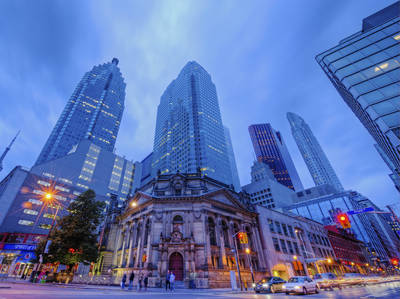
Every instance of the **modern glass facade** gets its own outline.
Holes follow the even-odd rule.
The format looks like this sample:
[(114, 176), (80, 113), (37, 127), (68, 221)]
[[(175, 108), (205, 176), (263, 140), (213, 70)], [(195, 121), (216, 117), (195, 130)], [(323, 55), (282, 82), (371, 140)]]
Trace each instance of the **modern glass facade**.
[(226, 142), (227, 148), (227, 152), (231, 169), (232, 177), (232, 182), (235, 188), (235, 191), (239, 192), (241, 187), (237, 169), (235, 156), (234, 153), (229, 129), (226, 127), (224, 127), (224, 131)]
[[(360, 211), (366, 207), (363, 203), (366, 199), (365, 197), (356, 192), (350, 191), (346, 191), (337, 194), (325, 196), (310, 200), (305, 201), (288, 206), (285, 210), (319, 222), (325, 225), (329, 225), (336, 224), (336, 215), (341, 212)], [(356, 238), (364, 242), (369, 250), (371, 258), (378, 257), (383, 261), (387, 261), (392, 257), (397, 256), (398, 252), (392, 245), (392, 242), (387, 238), (383, 228), (375, 218), (375, 214), (365, 213), (356, 213), (349, 216), (351, 224), (351, 231), (355, 234)]]
[(287, 115), (291, 128), (292, 134), (296, 142), (300, 152), (307, 166), (316, 186), (327, 184), (332, 185), (336, 190), (340, 191), (344, 190), (334, 170), (316, 138), (308, 125), (301, 117), (294, 113), (289, 112)]
[(395, 166), (395, 171), (400, 174), (400, 42), (400, 1), (364, 19), (361, 31), (354, 34), (341, 41), (338, 45), (318, 55), (316, 59), (322, 68), (345, 101)]
[(233, 183), (230, 163), (227, 151), (226, 141), (215, 86), (206, 70), (196, 62), (192, 61), (187, 63), (175, 80), (171, 82), (161, 97), (160, 103), (158, 107), (153, 153), (152, 172), (153, 177), (159, 172), (163, 174), (180, 172), (185, 173), (195, 173), (199, 170), (203, 174), (224, 183), (229, 185)]
[(269, 123), (263, 124), (256, 124), (249, 126), (249, 132), (257, 159), (260, 162), (266, 163), (272, 171), (277, 181), (291, 189), (296, 190), (302, 190), (303, 187), (296, 169), (281, 135), (280, 131), (275, 131)]
[(119, 129), (124, 108), (125, 92), (125, 84), (121, 73), (118, 67), (118, 59), (114, 58), (111, 62), (96, 66), (90, 71), (85, 74), (73, 93), (57, 122), (38, 158), (35, 164), (36, 165), (65, 156), (76, 145), (83, 139), (87, 139), (104, 149), (109, 151), (113, 151)]

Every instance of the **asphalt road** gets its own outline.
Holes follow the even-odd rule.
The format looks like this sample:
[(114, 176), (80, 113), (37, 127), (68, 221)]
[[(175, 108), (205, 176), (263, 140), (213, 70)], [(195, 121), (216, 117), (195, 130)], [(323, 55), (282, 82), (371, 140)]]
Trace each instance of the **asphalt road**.
[(250, 292), (246, 293), (237, 293), (227, 290), (195, 290), (179, 289), (172, 293), (163, 291), (159, 289), (152, 289), (146, 292), (128, 291), (110, 287), (80, 286), (58, 286), (46, 285), (10, 283), (2, 282), (0, 285), (0, 299), (16, 298), (45, 299), (55, 298), (59, 299), (82, 298), (88, 299), (123, 298), (136, 298), (145, 299), (168, 298), (181, 299), (185, 298), (196, 299), (217, 298), (221, 299), (230, 298), (258, 299), (259, 298), (269, 299), (280, 298), (343, 298), (357, 298), (366, 299), (381, 298), (400, 299), (400, 282), (389, 283), (363, 287), (355, 287), (334, 291), (322, 291), (318, 294), (303, 296), (294, 295), (288, 296), (285, 294), (255, 294)]

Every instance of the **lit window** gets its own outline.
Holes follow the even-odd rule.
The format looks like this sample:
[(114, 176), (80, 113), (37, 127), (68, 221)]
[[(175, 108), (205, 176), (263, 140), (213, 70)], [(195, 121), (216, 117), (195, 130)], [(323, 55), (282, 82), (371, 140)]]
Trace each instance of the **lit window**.
[(70, 190), (61, 186), (55, 186), (55, 189), (66, 192), (69, 192)]
[(42, 201), (35, 199), (28, 199), (28, 201), (34, 204), (38, 205), (42, 205), (44, 203)]
[(18, 224), (22, 225), (31, 226), (35, 223), (32, 221), (20, 219), (18, 222)]
[(43, 174), (42, 172), (43, 176), (44, 176), (52, 178), (54, 178), (54, 175), (53, 175), (49, 173), (44, 172)]
[[(52, 214), (47, 213), (43, 214), (43, 217), (47, 218), (54, 219), (54, 216), (56, 215)], [(58, 216), (56, 217), (57, 221), (60, 217)]]
[(51, 227), (51, 225), (49, 224), (40, 224), (39, 227), (43, 229), (50, 229)]
[(49, 187), (50, 185), (50, 183), (45, 181), (39, 180), (38, 179), (37, 183), (44, 186)]
[(393, 37), (395, 40), (400, 40), (400, 34), (397, 35)]
[(33, 210), (29, 209), (25, 209), (22, 211), (26, 214), (33, 215), (37, 215), (38, 213), (38, 211)]
[(375, 67), (374, 71), (376, 72), (383, 69), (386, 69), (389, 65), (388, 63), (384, 63), (380, 65), (376, 67)]

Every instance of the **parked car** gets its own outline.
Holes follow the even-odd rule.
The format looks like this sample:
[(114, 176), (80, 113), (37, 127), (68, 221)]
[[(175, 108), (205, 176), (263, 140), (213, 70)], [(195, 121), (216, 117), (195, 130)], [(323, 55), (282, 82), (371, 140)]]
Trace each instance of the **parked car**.
[(339, 282), (338, 278), (335, 274), (331, 273), (323, 273), (319, 274), (315, 274), (313, 278), (313, 279), (316, 283), (318, 288), (321, 289), (329, 289), (334, 290), (332, 289), (336, 287), (340, 289), (341, 289), (341, 286)]
[(289, 279), (287, 283), (285, 283), (282, 287), (283, 291), (287, 294), (294, 293), (301, 293), (305, 295), (312, 292), (318, 293), (319, 291), (316, 282), (314, 281), (310, 278), (306, 276), (294, 276)]
[(265, 277), (256, 283), (254, 289), (256, 293), (267, 292), (274, 293), (278, 292), (282, 292), (282, 286), (287, 282), (279, 277)]

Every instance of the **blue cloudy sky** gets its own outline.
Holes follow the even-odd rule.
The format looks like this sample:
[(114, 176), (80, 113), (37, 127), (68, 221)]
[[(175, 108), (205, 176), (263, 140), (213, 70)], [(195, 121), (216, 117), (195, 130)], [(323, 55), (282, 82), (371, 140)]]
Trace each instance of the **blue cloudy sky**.
[(0, 146), (2, 150), (20, 128), (22, 133), (6, 159), (1, 178), (16, 165), (32, 166), (65, 104), (82, 75), (94, 65), (108, 61), (115, 57), (120, 58), (120, 67), (127, 83), (126, 106), (117, 143), (117, 152), (133, 160), (142, 160), (152, 149), (156, 112), (161, 93), (188, 60), (196, 60), (210, 73), (217, 87), (223, 120), (230, 130), (242, 185), (249, 182), (253, 152), (247, 129), (251, 123), (269, 122), (282, 132), (305, 186), (310, 187), (313, 183), (291, 135), (286, 116), (287, 111), (296, 112), (308, 122), (325, 151), (345, 188), (359, 191), (368, 196), (381, 206), (399, 202), (399, 196), (387, 175), (389, 170), (374, 149), (372, 139), (337, 93), (315, 61), (315, 55), (335, 45), (343, 38), (359, 30), (363, 18), (394, 2), (393, 0), (325, 1), (318, 0), (296, 1), (277, 0), (251, 1), (188, 1), (184, 0), (166, 1), (23, 1), (17, 0), (0, 2)]

